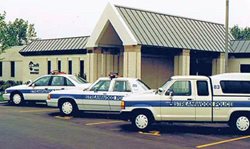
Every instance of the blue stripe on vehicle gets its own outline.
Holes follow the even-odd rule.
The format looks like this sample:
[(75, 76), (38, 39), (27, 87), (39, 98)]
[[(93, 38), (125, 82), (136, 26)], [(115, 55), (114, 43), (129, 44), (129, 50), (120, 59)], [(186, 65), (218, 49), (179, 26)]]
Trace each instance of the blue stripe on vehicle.
[(83, 99), (88, 100), (88, 99), (95, 100), (123, 100), (121, 99), (125, 96), (115, 95), (94, 95), (88, 94), (84, 95), (68, 94), (52, 94), (49, 96), (53, 99), (56, 99), (64, 97), (69, 97), (80, 100), (85, 100)]
[(20, 90), (8, 90), (5, 92), (10, 93), (14, 91), (18, 91), (24, 94), (44, 94), (42, 93), (46, 94), (50, 93), (50, 92), (55, 90), (51, 90), (39, 89), (31, 89), (33, 90), (29, 89), (24, 89)]
[(212, 107), (213, 104), (213, 107), (250, 107), (250, 101), (213, 101), (215, 102), (209, 101), (125, 101), (126, 108), (127, 107)]

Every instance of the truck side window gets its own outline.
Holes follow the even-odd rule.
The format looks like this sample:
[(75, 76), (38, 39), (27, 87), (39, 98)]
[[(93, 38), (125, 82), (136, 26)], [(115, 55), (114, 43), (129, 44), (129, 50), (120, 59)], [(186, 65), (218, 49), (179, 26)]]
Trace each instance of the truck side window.
[(250, 81), (244, 81), (234, 80), (230, 80), (228, 81), (221, 81), (220, 83), (222, 90), (223, 93), (240, 94), (249, 94), (250, 92), (249, 87), (250, 89)]
[(173, 91), (173, 96), (190, 96), (191, 94), (191, 82), (189, 81), (176, 81), (170, 88), (169, 90)]
[(208, 96), (209, 94), (208, 86), (208, 82), (206, 81), (197, 81), (197, 90), (198, 94), (197, 92), (198, 96)]

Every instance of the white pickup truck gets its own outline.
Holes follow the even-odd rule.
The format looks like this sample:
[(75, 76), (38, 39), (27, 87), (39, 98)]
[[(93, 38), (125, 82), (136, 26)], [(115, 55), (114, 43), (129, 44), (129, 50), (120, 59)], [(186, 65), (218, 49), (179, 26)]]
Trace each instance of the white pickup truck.
[(161, 87), (157, 92), (149, 94), (137, 94), (125, 97), (121, 103), (121, 117), (124, 119), (129, 119), (136, 128), (140, 130), (146, 129), (154, 122), (161, 122), (165, 121), (170, 122), (204, 122), (213, 123), (218, 122), (227, 123), (236, 130), (241, 133), (245, 133), (249, 132), (250, 116), (250, 74), (230, 73), (211, 76), (213, 77), (197, 76), (174, 76)]

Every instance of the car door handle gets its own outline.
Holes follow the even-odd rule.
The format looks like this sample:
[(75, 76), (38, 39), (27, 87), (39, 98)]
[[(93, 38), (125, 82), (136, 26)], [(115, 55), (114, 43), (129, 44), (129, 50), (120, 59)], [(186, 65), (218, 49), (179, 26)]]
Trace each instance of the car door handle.
[(45, 90), (48, 90), (48, 88), (45, 88)]
[(61, 90), (64, 90), (66, 88), (61, 88)]
[(190, 100), (194, 100), (190, 98), (186, 99), (190, 101)]
[(107, 95), (107, 93), (103, 93), (103, 95)]

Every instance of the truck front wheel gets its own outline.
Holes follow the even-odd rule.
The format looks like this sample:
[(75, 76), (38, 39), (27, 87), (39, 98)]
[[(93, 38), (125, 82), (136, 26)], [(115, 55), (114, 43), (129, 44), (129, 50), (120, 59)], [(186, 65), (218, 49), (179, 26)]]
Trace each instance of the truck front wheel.
[(135, 112), (133, 115), (132, 119), (132, 123), (135, 128), (139, 130), (144, 130), (149, 129), (147, 128), (151, 125), (152, 121), (152, 117), (148, 112), (144, 112), (142, 111), (140, 112)]
[(230, 126), (234, 128), (233, 129), (240, 133), (249, 133), (250, 129), (250, 120), (249, 116), (245, 115), (236, 115), (231, 119), (230, 124)]

